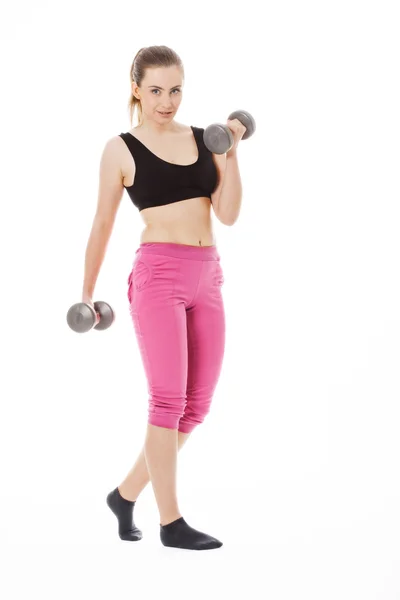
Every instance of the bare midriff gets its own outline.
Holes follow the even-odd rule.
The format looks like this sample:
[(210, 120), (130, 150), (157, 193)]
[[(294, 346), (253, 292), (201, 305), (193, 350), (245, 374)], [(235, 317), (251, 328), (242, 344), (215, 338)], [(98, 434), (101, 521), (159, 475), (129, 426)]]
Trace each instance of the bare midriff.
[(197, 246), (208, 246), (215, 245), (215, 239), (212, 227), (211, 212), (211, 203), (210, 198), (204, 197), (198, 197), (172, 203), (167, 205), (143, 209), (140, 214), (145, 224), (145, 227), (141, 234), (140, 243), (156, 242), (173, 243)]

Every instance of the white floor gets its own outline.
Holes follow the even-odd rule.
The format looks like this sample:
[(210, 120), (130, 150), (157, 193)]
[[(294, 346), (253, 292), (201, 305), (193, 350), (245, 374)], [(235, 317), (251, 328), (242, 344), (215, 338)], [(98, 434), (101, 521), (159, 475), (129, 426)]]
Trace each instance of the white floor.
[(201, 552), (164, 548), (159, 541), (157, 515), (151, 488), (147, 487), (136, 506), (136, 522), (143, 530), (143, 540), (133, 543), (119, 541), (116, 520), (100, 496), (94, 505), (87, 492), (75, 501), (75, 505), (31, 503), (10, 496), (2, 498), (2, 521), (1, 540), (2, 556), (1, 597), (8, 600), (31, 598), (43, 600), (129, 598), (213, 599), (239, 597), (281, 600), (303, 599), (312, 600), (394, 600), (400, 599), (399, 496), (390, 495), (390, 481), (386, 489), (379, 489), (370, 481), (341, 480), (328, 474), (296, 482), (272, 481), (260, 492), (255, 488), (245, 490), (221, 488), (217, 491), (204, 488), (181, 495), (187, 521), (193, 526), (221, 539), (225, 543), (221, 549)]

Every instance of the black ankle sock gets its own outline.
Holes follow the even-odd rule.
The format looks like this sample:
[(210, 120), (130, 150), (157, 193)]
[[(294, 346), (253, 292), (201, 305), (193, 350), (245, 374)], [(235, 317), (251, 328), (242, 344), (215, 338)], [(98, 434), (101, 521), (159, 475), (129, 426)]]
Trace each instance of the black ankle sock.
[(139, 541), (142, 537), (142, 533), (135, 525), (133, 517), (133, 512), (135, 501), (130, 501), (122, 497), (117, 487), (113, 491), (109, 493), (106, 500), (109, 507), (116, 516), (118, 520), (119, 529), (118, 530), (119, 536), (122, 540), (133, 541)]
[(182, 516), (176, 520), (166, 525), (160, 525), (160, 538), (163, 545), (166, 546), (186, 549), (201, 550), (218, 548), (224, 545), (220, 541), (213, 537), (199, 531), (189, 526)]

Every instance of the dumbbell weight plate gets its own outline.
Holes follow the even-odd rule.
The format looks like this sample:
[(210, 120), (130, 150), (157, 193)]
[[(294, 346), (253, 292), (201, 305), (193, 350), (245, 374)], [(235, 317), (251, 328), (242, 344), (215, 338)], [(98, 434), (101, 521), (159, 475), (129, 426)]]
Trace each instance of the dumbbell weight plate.
[(238, 119), (246, 128), (245, 132), (241, 139), (244, 140), (251, 136), (254, 132), (256, 128), (255, 119), (247, 111), (241, 110), (237, 110), (229, 115), (228, 120)]
[(70, 307), (67, 314), (67, 322), (70, 328), (74, 331), (80, 333), (84, 333), (90, 330), (93, 326), (96, 321), (96, 316), (95, 312), (91, 306), (85, 303), (81, 302), (75, 304)]
[(95, 310), (99, 313), (100, 319), (99, 323), (95, 325), (94, 329), (100, 330), (104, 330), (111, 326), (115, 319), (115, 314), (113, 310), (109, 304), (102, 301), (94, 302)]
[(234, 141), (233, 135), (228, 126), (222, 124), (216, 123), (209, 126), (204, 130), (204, 134), (203, 138), (206, 146), (210, 151), (216, 154), (223, 154), (229, 150), (232, 146)]

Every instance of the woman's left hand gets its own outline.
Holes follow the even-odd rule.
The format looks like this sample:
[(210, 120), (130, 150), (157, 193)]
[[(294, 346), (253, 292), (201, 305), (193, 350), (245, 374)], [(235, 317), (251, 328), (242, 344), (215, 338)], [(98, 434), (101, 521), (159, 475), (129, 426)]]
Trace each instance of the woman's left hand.
[(232, 146), (227, 153), (227, 155), (231, 155), (235, 154), (239, 142), (243, 136), (246, 131), (246, 127), (237, 119), (229, 120), (228, 118), (227, 123), (228, 127), (231, 131), (233, 135), (234, 141)]

